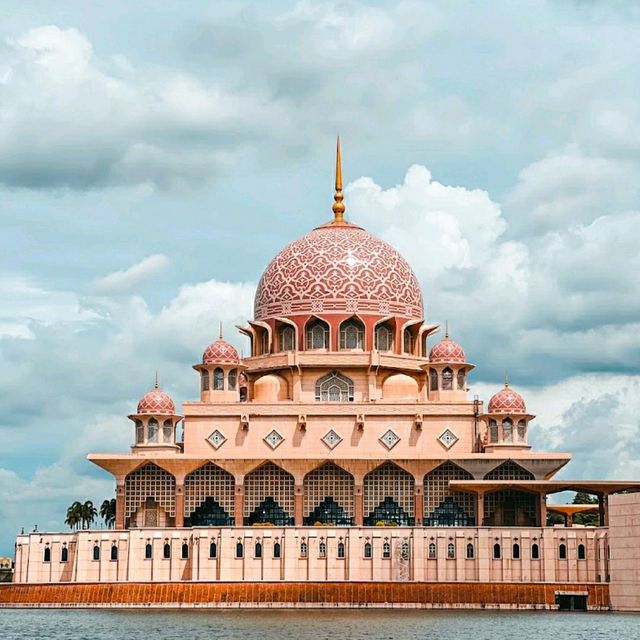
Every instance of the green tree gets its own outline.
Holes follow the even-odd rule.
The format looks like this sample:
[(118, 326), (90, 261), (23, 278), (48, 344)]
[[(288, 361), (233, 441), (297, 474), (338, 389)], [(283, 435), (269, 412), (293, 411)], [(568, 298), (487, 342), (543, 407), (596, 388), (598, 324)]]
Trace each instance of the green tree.
[(98, 514), (98, 512), (94, 505), (92, 501), (88, 500), (81, 505), (81, 516), (83, 527), (84, 528), (88, 529), (95, 520)]
[(105, 524), (109, 529), (115, 527), (116, 513), (116, 498), (106, 499), (102, 502), (99, 513)]
[[(578, 524), (586, 526), (599, 526), (600, 522), (599, 512), (584, 512), (582, 513), (578, 513), (574, 515), (573, 520), (574, 524)], [(595, 496), (582, 492), (576, 492), (573, 502), (573, 504), (597, 504), (598, 500)]]
[(73, 530), (77, 530), (82, 522), (83, 523), (82, 517), (83, 505), (78, 501), (74, 501), (67, 509), (65, 523)]

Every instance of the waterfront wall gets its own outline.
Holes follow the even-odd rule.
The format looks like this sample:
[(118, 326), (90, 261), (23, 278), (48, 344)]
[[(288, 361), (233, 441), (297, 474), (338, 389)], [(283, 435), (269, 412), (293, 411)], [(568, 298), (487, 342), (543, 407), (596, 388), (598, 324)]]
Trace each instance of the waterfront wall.
[(18, 536), (16, 546), (15, 583), (29, 583), (198, 582), (362, 582), (569, 583), (573, 584), (606, 583), (609, 578), (607, 529), (578, 527), (510, 528), (484, 527), (477, 528), (325, 527), (279, 528), (275, 527), (109, 530), (72, 533), (34, 533)]
[(0, 607), (199, 607), (226, 608), (255, 607), (276, 608), (283, 607), (367, 607), (456, 608), (531, 608), (556, 609), (556, 593), (579, 593), (586, 596), (588, 607), (596, 610), (609, 608), (609, 586), (605, 584), (587, 584), (579, 588), (570, 583), (544, 584), (503, 583), (499, 584), (463, 583), (332, 583), (165, 583), (18, 585), (0, 585)]

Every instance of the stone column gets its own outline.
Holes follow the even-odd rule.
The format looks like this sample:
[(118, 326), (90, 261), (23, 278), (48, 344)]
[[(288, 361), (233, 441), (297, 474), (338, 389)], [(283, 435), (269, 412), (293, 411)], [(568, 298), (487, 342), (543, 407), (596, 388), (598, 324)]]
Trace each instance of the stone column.
[(485, 491), (478, 491), (476, 498), (476, 526), (479, 527), (483, 526), (484, 516), (484, 501)]
[(541, 492), (539, 495), (539, 506), (540, 526), (544, 528), (547, 524), (547, 515), (546, 494)]
[(295, 526), (303, 526), (304, 506), (304, 490), (303, 485), (297, 485), (296, 483), (294, 491), (294, 520)]
[(239, 527), (243, 527), (244, 517), (244, 484), (240, 484), (236, 483), (235, 489), (234, 502), (235, 526)]
[(175, 527), (184, 527), (184, 484), (176, 481), (175, 496)]
[(363, 485), (355, 485), (354, 489), (355, 493), (354, 498), (354, 517), (355, 526), (363, 526), (364, 510), (364, 500)]
[(598, 495), (599, 514), (600, 522), (600, 526), (608, 526), (608, 493), (604, 492)]
[(423, 486), (417, 482), (414, 487), (414, 508), (415, 526), (422, 526), (423, 522), (423, 508), (424, 504), (423, 497)]
[(125, 490), (124, 479), (122, 479), (122, 483), (117, 482), (116, 491), (116, 510), (115, 517), (116, 515), (115, 528), (118, 529), (125, 529)]

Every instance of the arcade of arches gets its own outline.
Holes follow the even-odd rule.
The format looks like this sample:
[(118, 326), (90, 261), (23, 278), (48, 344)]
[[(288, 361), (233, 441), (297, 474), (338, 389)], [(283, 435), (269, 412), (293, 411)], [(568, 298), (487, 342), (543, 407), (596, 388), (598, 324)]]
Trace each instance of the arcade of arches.
[[(124, 526), (130, 528), (166, 526), (253, 526), (257, 525), (296, 526), (332, 525), (339, 526), (474, 526), (478, 525), (539, 526), (543, 516), (540, 509), (541, 495), (513, 488), (489, 491), (482, 494), (451, 489), (449, 483), (455, 480), (474, 480), (472, 474), (452, 461), (445, 461), (427, 473), (418, 477), (391, 461), (379, 463), (366, 471), (350, 472), (351, 462), (322, 462), (302, 475), (272, 462), (266, 461), (249, 471), (237, 481), (232, 473), (211, 462), (206, 463), (179, 479), (150, 460), (126, 476), (120, 503), (124, 505)], [(511, 461), (505, 461), (484, 475), (484, 480), (533, 480), (533, 474)]]

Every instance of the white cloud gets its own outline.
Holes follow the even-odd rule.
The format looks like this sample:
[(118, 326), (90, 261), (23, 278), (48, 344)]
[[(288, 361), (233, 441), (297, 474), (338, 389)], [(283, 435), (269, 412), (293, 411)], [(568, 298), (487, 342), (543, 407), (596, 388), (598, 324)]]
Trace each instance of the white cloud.
[(159, 273), (168, 267), (170, 263), (169, 258), (162, 254), (154, 254), (145, 258), (139, 262), (126, 269), (113, 272), (98, 279), (93, 285), (93, 289), (96, 293), (105, 294), (121, 293), (130, 290), (135, 287), (141, 282)]

